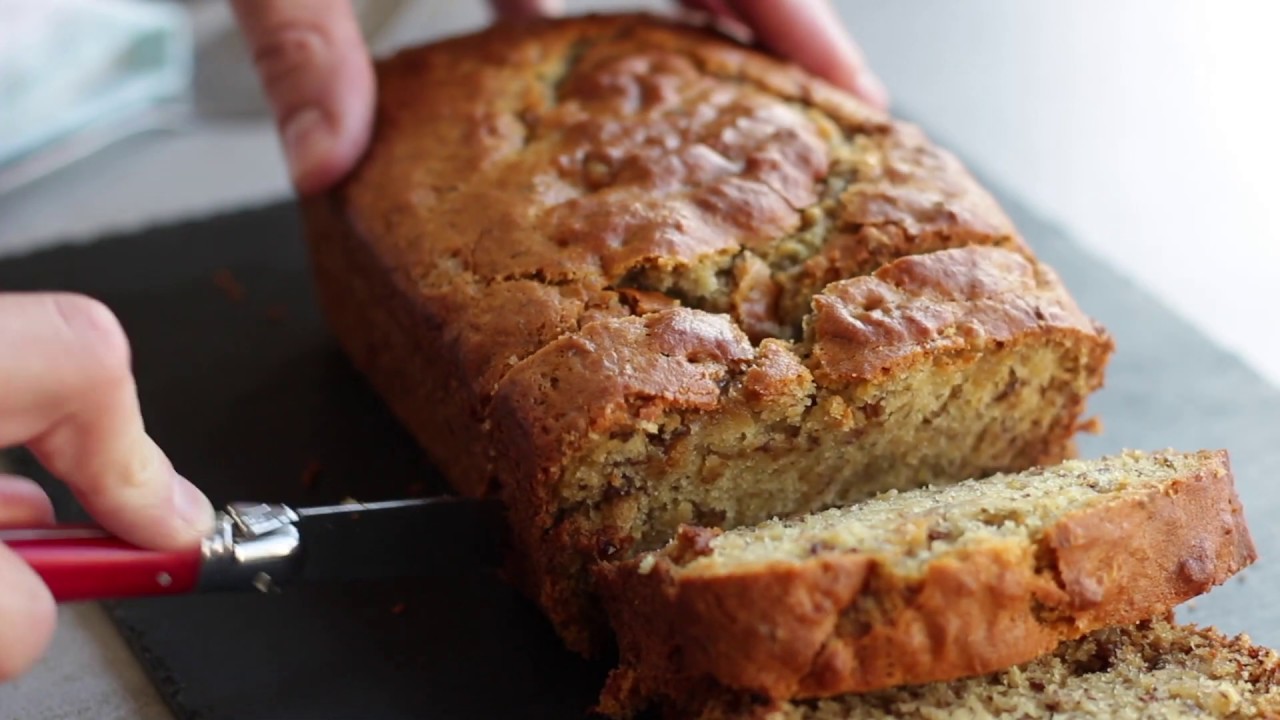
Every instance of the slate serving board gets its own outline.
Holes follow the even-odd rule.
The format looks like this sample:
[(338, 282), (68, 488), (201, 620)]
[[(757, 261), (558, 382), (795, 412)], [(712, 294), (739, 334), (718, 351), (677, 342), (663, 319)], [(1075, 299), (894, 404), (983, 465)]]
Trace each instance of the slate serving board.
[[(443, 482), (336, 349), (316, 312), (293, 208), (286, 204), (0, 262), (0, 289), (65, 289), (91, 293), (116, 309), (133, 340), (142, 403), (150, 430), (179, 466), (219, 503), (239, 498), (311, 504), (348, 497), (379, 499), (442, 491)], [(178, 717), (209, 720), (316, 720), (358, 718), (581, 718), (593, 700), (607, 667), (585, 663), (564, 652), (535, 610), (487, 570), (403, 582), (301, 590), (278, 596), (232, 595), (131, 601), (108, 604), (111, 615)], [(1183, 610), (1181, 618), (1250, 633), (1257, 641), (1280, 646), (1280, 605), (1274, 603), (1280, 538), (1273, 520), (1280, 510), (1274, 479), (1280, 470), (1280, 395), (1235, 359), (1047, 224), (1006, 198), (1001, 201), (1039, 253), (1058, 269), (1088, 311), (1104, 322), (1119, 340), (1107, 385), (1091, 405), (1105, 420), (1104, 434), (1081, 442), (1086, 457), (1127, 447), (1229, 448), (1262, 560), (1242, 577)], [(58, 491), (59, 510), (74, 517), (74, 503)]]

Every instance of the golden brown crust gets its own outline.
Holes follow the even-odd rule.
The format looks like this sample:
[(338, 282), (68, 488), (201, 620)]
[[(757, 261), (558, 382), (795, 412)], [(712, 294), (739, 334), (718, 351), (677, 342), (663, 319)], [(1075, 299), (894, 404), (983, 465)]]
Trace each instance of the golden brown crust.
[(995, 248), (977, 246), (958, 251), (944, 251), (903, 258), (880, 268), (873, 275), (834, 283), (814, 298), (810, 329), (813, 346), (810, 365), (820, 382), (833, 385), (856, 381), (877, 381), (918, 356), (948, 352), (977, 342), (997, 344), (1013, 342), (1031, 332), (1048, 329), (1099, 337), (1109, 346), (1103, 330), (1082, 313), (1052, 270), (1021, 255)]
[(983, 674), (1027, 661), (1053, 649), (1058, 643), (1110, 625), (1128, 624), (1158, 615), (1224, 581), (1256, 558), (1225, 452), (1201, 453), (1199, 469), (1144, 493), (1136, 493), (1069, 516), (1046, 529), (1037, 543), (1003, 541), (932, 559), (920, 577), (899, 576), (877, 555), (853, 551), (731, 573), (682, 575), (679, 566), (661, 555), (647, 569), (636, 560), (599, 567), (597, 574), (623, 654), (623, 667), (612, 680), (605, 707), (621, 714), (648, 695), (680, 697), (709, 682), (773, 698), (820, 697)]
[(461, 282), (436, 290), (414, 289), (392, 261), (352, 234), (335, 204), (322, 197), (304, 203), (318, 298), (330, 328), (348, 356), (461, 494), (476, 496), (490, 493), (492, 478), (485, 416), (493, 387), (511, 366), (557, 337), (602, 318), (627, 316), (631, 312), (614, 293), (516, 280), (482, 287)]
[[(544, 605), (571, 646), (582, 651), (595, 644), (580, 594), (581, 559), (623, 551), (632, 539), (607, 529), (561, 528), (549, 496), (575, 438), (649, 419), (663, 408), (707, 414), (740, 407), (762, 419), (796, 416), (813, 393), (813, 372), (782, 339), (797, 339), (814, 295), (836, 280), (871, 272), (893, 258), (953, 247), (988, 244), (1031, 256), (1005, 215), (951, 155), (931, 145), (919, 130), (891, 119), (805, 73), (703, 31), (648, 17), (627, 15), (512, 24), (401, 53), (378, 64), (378, 104), (372, 145), (352, 177), (334, 192), (303, 204), (319, 296), (333, 331), (353, 361), (462, 494), (502, 493), (511, 506), (526, 587)], [(1072, 406), (1041, 436), (1026, 462), (1064, 457), (1081, 408)], [(1098, 385), (1110, 340), (1072, 316), (1070, 331), (1104, 358), (1079, 371)], [(740, 384), (741, 400), (724, 404), (725, 382)], [(563, 391), (545, 392), (553, 377), (566, 384)], [(1068, 302), (1060, 287), (1051, 304)]]

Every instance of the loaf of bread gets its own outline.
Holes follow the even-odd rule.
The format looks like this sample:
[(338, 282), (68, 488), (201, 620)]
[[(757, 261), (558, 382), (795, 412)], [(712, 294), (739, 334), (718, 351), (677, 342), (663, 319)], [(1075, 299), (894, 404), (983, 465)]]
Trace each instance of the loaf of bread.
[(978, 675), (1026, 662), (1094, 629), (1156, 617), (1217, 585), (1251, 563), (1256, 557), (1225, 452), (1130, 454), (1093, 461), (1070, 461), (1061, 465), (940, 487), (888, 493), (853, 506), (724, 532), (686, 527), (666, 548), (599, 569), (605, 601), (621, 644), (622, 667), (614, 672), (604, 706), (622, 715), (651, 696), (684, 697), (706, 684), (738, 689), (774, 699), (821, 697)]
[(591, 589), (590, 567), (660, 547), (685, 523), (732, 527), (846, 503), (874, 494), (1055, 462), (1070, 456), (1088, 395), (1102, 384), (1112, 340), (1075, 305), (1055, 274), (1037, 261), (1000, 210), (951, 155), (932, 146), (920, 133), (793, 68), (703, 30), (642, 16), (612, 16), (505, 25), (399, 54), (378, 64), (378, 104), (372, 145), (353, 175), (338, 189), (304, 203), (320, 304), (345, 351), (462, 494), (501, 496), (511, 515), (517, 581), (541, 604), (569, 646), (586, 653), (609, 638), (604, 615)]
[(1090, 720), (1101, 718), (1124, 720), (1274, 719), (1280, 717), (1280, 655), (1269, 649), (1253, 645), (1247, 636), (1228, 638), (1213, 630), (1172, 624), (1170, 617), (1129, 626), (1102, 629), (1080, 639), (1064, 643), (1057, 651), (1027, 664), (982, 677), (811, 701), (773, 702), (742, 696), (716, 698), (697, 709), (677, 713), (678, 717), (705, 720), (979, 720), (1002, 718), (1033, 720)]

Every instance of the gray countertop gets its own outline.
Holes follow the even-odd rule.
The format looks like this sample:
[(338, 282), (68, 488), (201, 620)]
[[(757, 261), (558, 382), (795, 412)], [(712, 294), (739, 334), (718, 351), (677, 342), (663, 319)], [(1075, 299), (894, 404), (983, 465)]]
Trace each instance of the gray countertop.
[[(1280, 46), (1268, 36), (1280, 19), (1280, 6), (1263, 0), (1228, 4), (1180, 0), (1153, 5), (1139, 0), (1025, 4), (1014, 0), (918, 0), (912, 4), (857, 1), (836, 3), (892, 92), (898, 107), (925, 126), (939, 141), (963, 154), (979, 172), (1015, 192), (1070, 230), (1088, 249), (1123, 271), (1275, 383), (1280, 381), (1280, 336), (1270, 332), (1270, 309), (1280, 303), (1280, 284), (1274, 280), (1280, 257), (1280, 185), (1274, 170), (1280, 163), (1280, 107), (1270, 70), (1280, 66)], [(0, 197), (0, 255), (278, 200), (287, 196), (286, 176), (269, 124), (252, 116), (132, 140), (27, 188)], [(0, 720), (168, 718), (167, 712), (97, 606), (64, 606), (54, 647), (34, 673), (0, 688)], [(484, 20), (481, 3), (409, 2), (377, 46), (381, 49), (476, 27)], [(204, 30), (226, 19), (221, 3), (193, 2)], [(657, 2), (569, 2), (570, 10), (666, 6)], [(219, 60), (228, 77), (246, 77), (234, 49)]]

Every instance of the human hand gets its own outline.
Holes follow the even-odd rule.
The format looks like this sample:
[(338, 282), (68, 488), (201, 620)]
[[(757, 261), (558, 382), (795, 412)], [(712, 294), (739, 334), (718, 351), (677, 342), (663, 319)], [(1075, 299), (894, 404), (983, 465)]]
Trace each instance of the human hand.
[[(195, 545), (212, 529), (214, 513), (211, 504), (195, 486), (177, 474), (165, 455), (144, 430), (132, 374), (129, 344), (119, 323), (104, 305), (83, 296), (52, 293), (0, 293), (0, 448), (24, 444), (50, 472), (68, 483), (83, 506), (105, 529), (130, 542), (153, 549), (178, 549)], [(27, 671), (43, 653), (52, 636), (56, 616), (53, 598), (33, 569), (0, 542), (0, 682)], [(32, 480), (0, 475), (0, 528), (51, 522), (53, 513), (48, 497)]]
[[(374, 108), (375, 83), (371, 60), (349, 0), (231, 0), (238, 21), (249, 42), (264, 89), (273, 109), (295, 188), (303, 195), (321, 191), (343, 177), (355, 164), (370, 138)], [(753, 31), (762, 45), (878, 106), (887, 105), (886, 91), (869, 69), (828, 0), (681, 0), (682, 5), (740, 23)], [(557, 14), (563, 9), (561, 0), (490, 0), (495, 13), (504, 18)]]

